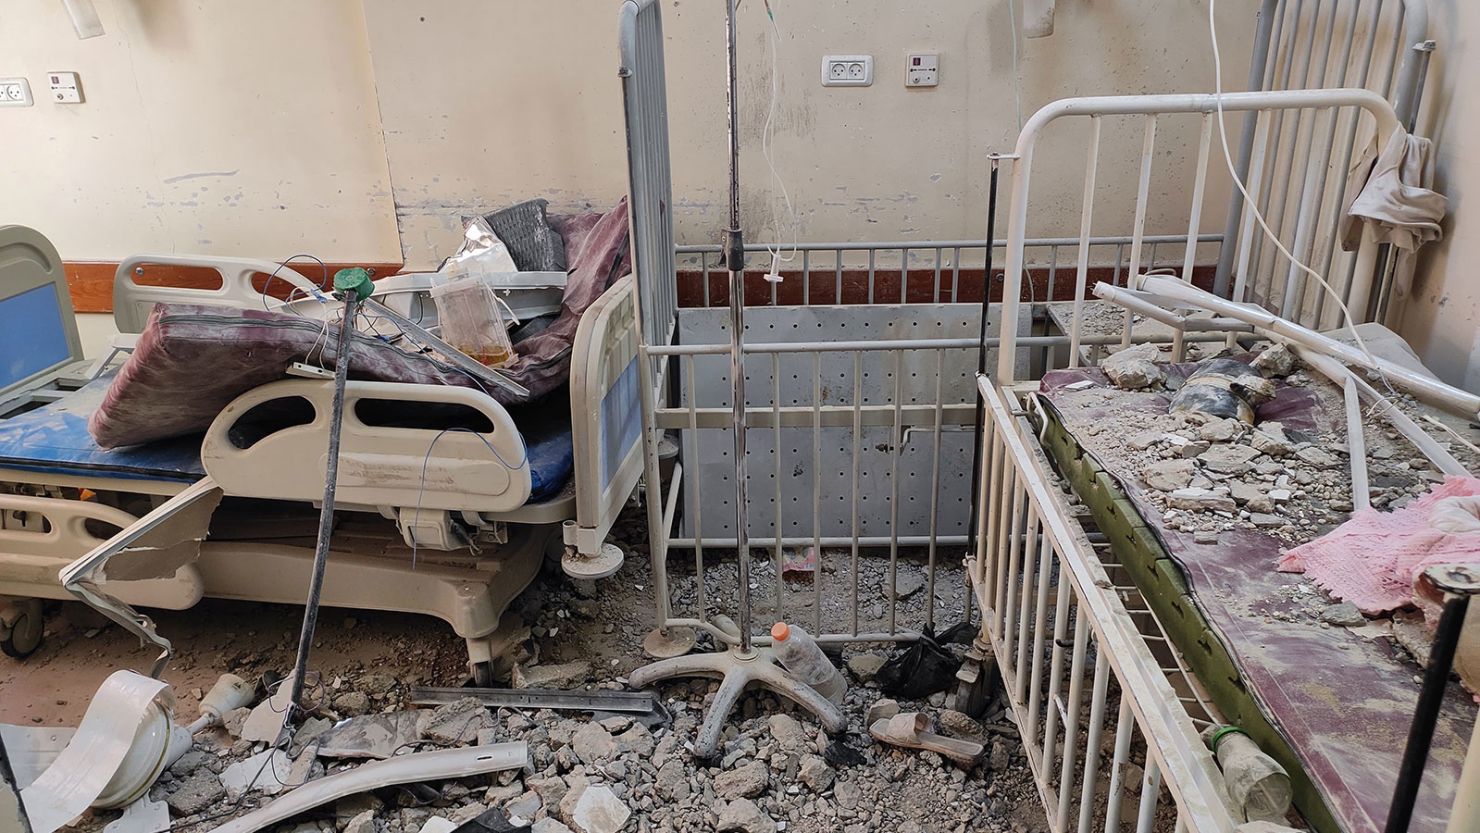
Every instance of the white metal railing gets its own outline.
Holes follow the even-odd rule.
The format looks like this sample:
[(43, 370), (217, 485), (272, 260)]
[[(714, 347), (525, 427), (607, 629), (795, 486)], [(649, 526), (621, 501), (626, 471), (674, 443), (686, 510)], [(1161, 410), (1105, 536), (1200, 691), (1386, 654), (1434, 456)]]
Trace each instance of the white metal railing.
[[(1228, 807), (1220, 773), (1181, 700), (1152, 654), (1081, 529), (1073, 522), (1058, 490), (1048, 487), (1053, 478), (1016, 413), (1010, 395), (983, 376), (977, 378), (984, 414), (978, 535), (980, 555), (968, 561), (969, 576), (982, 616), (984, 636), (990, 641), (1052, 833), (1118, 832), (1132, 818), (1136, 833), (1165, 830), (1192, 833), (1232, 833), (1238, 825)], [(1104, 740), (1115, 738), (1107, 755)]]
[[(1127, 272), (1134, 276), (1147, 270), (1148, 239), (1145, 229), (1150, 202), (1150, 184), (1156, 172), (1158, 131), (1172, 118), (1198, 119), (1196, 167), (1181, 180), (1192, 183), (1187, 230), (1188, 240), (1201, 234), (1202, 206), (1210, 165), (1222, 161), (1221, 149), (1213, 153), (1219, 97), (1209, 93), (1141, 96), (1112, 96), (1064, 99), (1046, 105), (1030, 118), (1019, 135), (1013, 166), (1012, 190), (1008, 211), (1008, 244), (1003, 294), (1004, 320), (1014, 320), (1020, 313), (1020, 298), (1026, 267), (1028, 213), (1035, 151), (1047, 128), (1065, 120), (1086, 120), (1085, 168), (1074, 292), (1075, 309), (1071, 353), (1077, 349), (1081, 308), (1090, 281), (1089, 262), (1093, 214), (1099, 193), (1095, 186), (1104, 121), (1127, 119), (1139, 124), (1142, 138), (1141, 159)], [(1312, 326), (1336, 324), (1335, 309), (1322, 289), (1292, 265), (1279, 263), (1264, 267), (1252, 258), (1254, 245), (1267, 242), (1246, 204), (1235, 237), (1222, 245), (1237, 247), (1233, 299), (1259, 302), (1289, 319)], [(1249, 113), (1255, 124), (1254, 159), (1263, 159), (1270, 130), (1287, 111), (1311, 111), (1334, 119), (1344, 115), (1354, 121), (1367, 116), (1378, 136), (1388, 136), (1400, 126), (1393, 108), (1379, 93), (1361, 89), (1320, 89), (1223, 94), (1220, 108), (1227, 113)], [(1366, 309), (1379, 249), (1365, 236), (1355, 256), (1346, 281), (1328, 278), (1360, 322)], [(1292, 252), (1303, 259), (1311, 257), (1315, 231), (1334, 223), (1342, 209), (1338, 200), (1304, 200), (1294, 207)], [(1006, 383), (1018, 378), (1014, 367), (1020, 358), (1013, 340), (1014, 328), (1007, 327), (998, 357), (998, 381)], [(1198, 262), (1195, 245), (1188, 244), (1178, 273), (1189, 281)], [(1247, 185), (1257, 200), (1262, 183), (1257, 163)], [(1330, 163), (1330, 147), (1323, 162), (1310, 159), (1308, 171), (1325, 171)], [(1131, 343), (1130, 311), (1125, 311), (1122, 344)]]

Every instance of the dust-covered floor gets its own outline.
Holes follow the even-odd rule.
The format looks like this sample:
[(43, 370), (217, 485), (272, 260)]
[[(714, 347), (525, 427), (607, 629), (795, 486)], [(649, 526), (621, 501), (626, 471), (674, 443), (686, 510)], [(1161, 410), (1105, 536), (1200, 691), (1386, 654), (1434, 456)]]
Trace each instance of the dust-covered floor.
[[(275, 828), (283, 831), (339, 830), (351, 833), (418, 833), (433, 816), (464, 822), (490, 807), (528, 813), (540, 833), (585, 829), (568, 796), (603, 785), (631, 814), (619, 830), (656, 831), (1036, 831), (1047, 829), (1038, 797), (1012, 726), (995, 702), (980, 723), (949, 715), (946, 721), (985, 742), (982, 763), (965, 771), (933, 754), (885, 748), (868, 737), (864, 718), (883, 696), (867, 679), (891, 646), (873, 644), (846, 651), (848, 746), (862, 756), (852, 763), (839, 758), (811, 716), (761, 691), (745, 696), (725, 730), (719, 763), (700, 764), (689, 749), (717, 682), (683, 679), (658, 688), (673, 720), (649, 727), (621, 718), (594, 722), (579, 713), (501, 709), (491, 712), (486, 740), (529, 742), (532, 764), (526, 771), (431, 784), (431, 790), (395, 788), (326, 806)], [(629, 673), (646, 662), (640, 644), (655, 620), (643, 511), (627, 511), (611, 536), (629, 555), (619, 575), (580, 589), (550, 565), (513, 606), (532, 628), (530, 667), (547, 669), (557, 684), (623, 690)], [(328, 720), (406, 709), (410, 685), (461, 685), (466, 679), (464, 643), (444, 623), (424, 616), (327, 609), (321, 617), (311, 667), (318, 675), (308, 694)], [(50, 605), (43, 648), (23, 662), (0, 657), (0, 721), (30, 725), (77, 725), (97, 685), (118, 668), (146, 671), (155, 653), (79, 604)], [(285, 672), (292, 664), (302, 612), (299, 607), (207, 600), (188, 612), (153, 612), (160, 633), (173, 641), (178, 653), (164, 677), (173, 685), (182, 722), (195, 718), (201, 694), (225, 671), (252, 679)], [(896, 563), (891, 612), (888, 557), (864, 555), (858, 570), (860, 632), (883, 629), (893, 615), (899, 627), (919, 628), (929, 599), (939, 628), (967, 615), (959, 556), (941, 553), (933, 597), (923, 579), (925, 553), (909, 552)], [(220, 789), (220, 773), (262, 748), (216, 730), (198, 735), (196, 749), (162, 777), (150, 795), (170, 804), (174, 829), (204, 831), (271, 799), (249, 792), (239, 799)], [(822, 607), (826, 619), (848, 618), (853, 584), (851, 554), (828, 551), (822, 560)], [(816, 616), (813, 576), (793, 576), (782, 584), (782, 611), (806, 625)], [(734, 604), (736, 572), (732, 559), (706, 570), (705, 598), (721, 610)], [(753, 580), (759, 629), (775, 614), (775, 566), (758, 559)], [(690, 554), (673, 555), (673, 595), (680, 607), (694, 604), (698, 591)], [(942, 694), (928, 701), (898, 706), (942, 717)], [(83, 821), (83, 829), (100, 829), (117, 811), (99, 811)], [(312, 762), (312, 773), (334, 772), (339, 762)]]

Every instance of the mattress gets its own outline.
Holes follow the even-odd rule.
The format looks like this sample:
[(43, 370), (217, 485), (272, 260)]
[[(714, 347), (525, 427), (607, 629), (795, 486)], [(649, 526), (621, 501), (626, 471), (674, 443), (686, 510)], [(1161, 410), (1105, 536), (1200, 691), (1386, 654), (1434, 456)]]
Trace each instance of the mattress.
[[(1136, 437), (1159, 430), (1167, 415), (1168, 393), (1120, 391), (1108, 385), (1098, 368), (1047, 372), (1041, 382), (1045, 449), (1089, 506), (1124, 564), (1137, 563), (1136, 582), (1229, 721), (1247, 725), (1267, 721), (1261, 744), (1291, 769), (1306, 819), (1317, 830), (1372, 833), (1382, 830), (1419, 689), (1417, 664), (1378, 627), (1335, 627), (1321, 621), (1319, 613), (1330, 601), (1307, 578), (1274, 570), (1281, 550), (1344, 519), (1351, 506), (1337, 505), (1317, 523), (1292, 531), (1238, 523), (1217, 533), (1186, 529), (1134, 466)], [(1471, 699), (1454, 683), (1446, 696), (1411, 830), (1426, 833), (1443, 831), (1475, 717)], [(1274, 399), (1259, 408), (1258, 421), (1279, 420), (1289, 430), (1345, 438), (1340, 392), (1328, 383), (1305, 380), (1301, 385), (1280, 384)], [(1397, 446), (1380, 423), (1368, 429), (1369, 449)], [(1194, 365), (1164, 365), (1174, 387)], [(1346, 465), (1344, 455), (1327, 471), (1340, 478)], [(1374, 485), (1387, 487), (1381, 470), (1374, 470)], [(1273, 460), (1289, 467), (1292, 456)], [(1284, 744), (1283, 755), (1270, 747)]]

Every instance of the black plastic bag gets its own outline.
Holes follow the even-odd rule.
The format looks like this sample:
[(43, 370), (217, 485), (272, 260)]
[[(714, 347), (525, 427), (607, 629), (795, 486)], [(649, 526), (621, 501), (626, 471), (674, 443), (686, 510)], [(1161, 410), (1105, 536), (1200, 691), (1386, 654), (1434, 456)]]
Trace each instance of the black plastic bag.
[(883, 692), (892, 697), (909, 700), (919, 700), (946, 689), (950, 686), (963, 660), (940, 643), (961, 641), (962, 634), (970, 628), (967, 622), (948, 629), (939, 642), (930, 626), (925, 628), (920, 639), (906, 646), (889, 658), (880, 669), (875, 678)]

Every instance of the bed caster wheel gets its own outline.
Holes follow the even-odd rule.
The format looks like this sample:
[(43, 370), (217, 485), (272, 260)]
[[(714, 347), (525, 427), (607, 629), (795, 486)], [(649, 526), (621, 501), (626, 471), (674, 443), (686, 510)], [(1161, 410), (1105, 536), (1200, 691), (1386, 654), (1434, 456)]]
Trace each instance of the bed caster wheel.
[(585, 555), (576, 551), (574, 547), (568, 546), (561, 563), (562, 569), (571, 578), (582, 580), (594, 580), (608, 577), (618, 572), (622, 565), (625, 557), (621, 548), (614, 544), (603, 543), (597, 555)]
[(44, 627), (42, 604), (40, 599), (30, 599), (12, 603), (0, 615), (0, 651), (13, 658), (22, 659), (37, 651), (43, 639)]
[(472, 686), (479, 688), (492, 688), (497, 686), (493, 662), (478, 662), (471, 664)]

